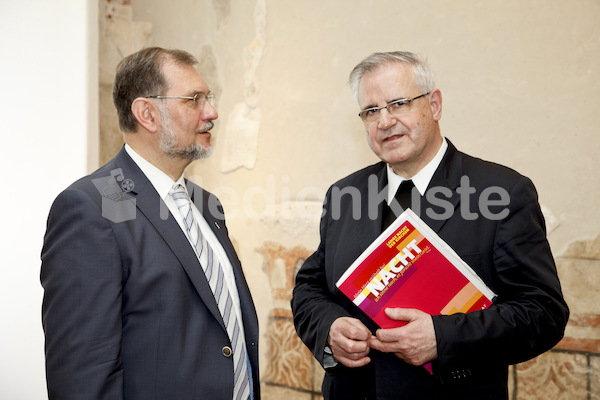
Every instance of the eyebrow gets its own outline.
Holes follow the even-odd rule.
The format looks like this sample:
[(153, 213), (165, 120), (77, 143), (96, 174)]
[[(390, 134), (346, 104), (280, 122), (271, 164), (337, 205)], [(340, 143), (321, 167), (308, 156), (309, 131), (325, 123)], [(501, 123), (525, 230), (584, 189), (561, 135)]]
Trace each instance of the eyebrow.
[(208, 95), (213, 92), (210, 91), (206, 92), (202, 90), (192, 90), (187, 93), (192, 97), (198, 94), (203, 94)]
[[(386, 105), (386, 106), (391, 103), (397, 101), (402, 100), (406, 100), (409, 98), (405, 97), (398, 97), (387, 102)], [(374, 108), (383, 108), (385, 107), (380, 107), (376, 105), (372, 104), (371, 104), (360, 110), (363, 111), (368, 110)]]
[(387, 104), (389, 104), (396, 101), (403, 100), (408, 100), (408, 97), (400, 97), (389, 101)]

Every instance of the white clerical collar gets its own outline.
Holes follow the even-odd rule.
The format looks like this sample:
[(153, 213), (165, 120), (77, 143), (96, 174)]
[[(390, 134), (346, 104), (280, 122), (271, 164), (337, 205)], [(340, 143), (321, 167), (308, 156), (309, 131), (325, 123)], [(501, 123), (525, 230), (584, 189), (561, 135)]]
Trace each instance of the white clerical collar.
[[(419, 192), (423, 196), (435, 172), (439, 166), (445, 154), (448, 147), (447, 141), (444, 136), (442, 144), (432, 160), (414, 176), (411, 179)], [(388, 187), (387, 202), (390, 204), (396, 193), (402, 181), (407, 180), (407, 179), (395, 173), (390, 165), (388, 163), (387, 168)]]
[(184, 178), (182, 174), (177, 181), (173, 181), (170, 177), (158, 168), (146, 160), (127, 144), (125, 144), (125, 149), (128, 154), (143, 172), (163, 200), (168, 196), (169, 192), (175, 183), (179, 183), (186, 187)]

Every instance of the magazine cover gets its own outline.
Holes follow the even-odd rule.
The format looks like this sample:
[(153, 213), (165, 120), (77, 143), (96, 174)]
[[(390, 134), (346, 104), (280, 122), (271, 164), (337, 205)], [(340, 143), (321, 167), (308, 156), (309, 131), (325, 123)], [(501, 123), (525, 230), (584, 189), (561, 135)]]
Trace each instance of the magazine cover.
[(496, 296), (466, 263), (434, 232), (411, 210), (407, 208), (365, 251), (348, 269), (335, 285), (382, 328), (391, 328), (401, 326), (404, 322), (391, 320), (384, 313), (385, 308), (415, 308), (433, 315), (448, 315), (459, 312), (464, 313), (488, 308)]

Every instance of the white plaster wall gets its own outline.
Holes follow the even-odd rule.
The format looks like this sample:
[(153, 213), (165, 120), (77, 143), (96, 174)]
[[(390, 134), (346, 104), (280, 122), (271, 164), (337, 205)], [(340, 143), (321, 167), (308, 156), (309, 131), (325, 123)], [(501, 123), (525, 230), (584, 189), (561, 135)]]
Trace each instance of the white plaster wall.
[(0, 173), (2, 177), (0, 248), (0, 400), (26, 400), (47, 398), (45, 380), (41, 312), (42, 290), (39, 280), (40, 254), (47, 216), (52, 200), (64, 187), (97, 165), (97, 0), (20, 0), (0, 2), (0, 47), (3, 51), (0, 66), (0, 130), (3, 136), (0, 151)]
[(262, 175), (274, 170), (291, 175), (293, 192), (310, 185), (325, 187), (350, 172), (375, 160), (365, 141), (362, 124), (356, 115), (357, 107), (346, 86), (346, 79), (352, 67), (371, 52), (402, 49), (424, 54), (431, 63), (444, 99), (444, 111), (441, 123), (442, 133), (451, 139), (458, 148), (473, 155), (507, 165), (532, 178), (538, 189), (541, 201), (556, 218), (558, 226), (549, 236), (555, 254), (560, 255), (570, 241), (594, 238), (600, 233), (600, 213), (597, 207), (600, 190), (600, 140), (598, 133), (600, 122), (600, 82), (596, 77), (600, 69), (600, 2), (593, 0), (565, 1), (477, 0), (432, 1), (384, 0), (375, 3), (363, 0), (332, 2), (309, 0), (303, 2), (267, 1), (266, 46), (259, 74), (262, 89), (259, 104), (263, 111), (255, 175)]
[[(458, 148), (473, 155), (510, 166), (534, 180), (550, 224), (549, 239), (556, 255), (560, 255), (571, 241), (591, 239), (600, 234), (600, 213), (595, 205), (599, 196), (600, 140), (597, 133), (600, 122), (600, 81), (595, 78), (600, 69), (600, 3), (596, 0), (563, 1), (559, 0), (462, 0), (444, 1), (382, 0), (375, 3), (365, 0), (330, 1), (256, 0), (177, 0), (167, 3), (155, 0), (133, 1), (134, 19), (153, 24), (153, 45), (184, 48), (200, 56), (204, 46), (211, 46), (216, 68), (209, 82), (219, 88), (219, 119), (214, 130), (217, 147), (213, 159), (194, 164), (189, 173), (201, 178), (210, 190), (226, 187), (225, 205), (230, 212), (234, 236), (252, 237), (257, 244), (272, 237), (261, 237), (250, 231), (257, 219), (247, 215), (248, 205), (240, 201), (247, 192), (274, 181), (278, 189), (269, 200), (277, 204), (290, 200), (317, 201), (332, 182), (376, 160), (367, 145), (346, 80), (352, 67), (371, 52), (401, 49), (424, 54), (431, 63), (444, 98), (444, 113), (441, 123), (442, 131)], [(245, 132), (235, 123), (248, 108), (239, 105), (251, 105), (254, 111)], [(231, 143), (244, 144), (246, 154), (232, 148)], [(245, 144), (250, 134), (257, 134), (250, 147)], [(271, 230), (273, 239), (280, 239), (277, 231)], [(265, 199), (253, 209), (264, 207)]]

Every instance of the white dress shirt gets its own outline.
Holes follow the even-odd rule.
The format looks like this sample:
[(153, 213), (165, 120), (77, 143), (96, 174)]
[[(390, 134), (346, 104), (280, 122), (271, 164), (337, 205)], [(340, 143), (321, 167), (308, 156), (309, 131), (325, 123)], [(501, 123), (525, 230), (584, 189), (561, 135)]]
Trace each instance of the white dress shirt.
[[(190, 246), (193, 246), (183, 219), (174, 200), (168, 193), (176, 183), (180, 183), (187, 191), (183, 175), (175, 182), (169, 176), (135, 152), (128, 144), (125, 144), (125, 150), (146, 176), (168, 208), (171, 213), (190, 242)], [(245, 338), (238, 291), (235, 282), (235, 278), (232, 265), (224, 249), (209, 226), (208, 223), (196, 207), (192, 201), (192, 209), (193, 215), (199, 226), (201, 233), (212, 248), (223, 269), (225, 283), (231, 295), (234, 309), (238, 319), (241, 331), (241, 337)]]
[[(412, 180), (419, 193), (423, 196), (435, 172), (439, 166), (445, 154), (448, 147), (448, 143), (444, 137), (443, 142), (435, 156), (429, 163), (410, 179)], [(390, 165), (388, 163), (387, 168), (388, 188), (387, 199), (388, 205), (389, 205), (394, 197), (401, 183), (407, 179), (395, 173)]]

